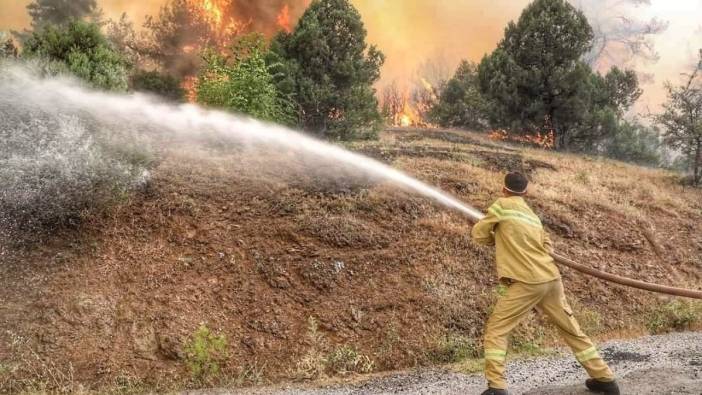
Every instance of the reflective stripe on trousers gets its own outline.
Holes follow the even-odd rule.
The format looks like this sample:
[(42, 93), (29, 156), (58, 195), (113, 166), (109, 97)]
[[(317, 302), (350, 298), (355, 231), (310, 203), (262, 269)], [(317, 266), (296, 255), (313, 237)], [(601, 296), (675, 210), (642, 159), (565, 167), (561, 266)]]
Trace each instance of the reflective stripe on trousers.
[(486, 325), (484, 342), (485, 350), (485, 374), (490, 388), (503, 389), (507, 387), (504, 375), (508, 345), (508, 338), (511, 332), (530, 311), (535, 308), (545, 314), (556, 327), (562, 337), (574, 353), (576, 358), (587, 371), (590, 376), (605, 381), (610, 381), (614, 379), (614, 375), (600, 356), (596, 348), (590, 340), (581, 330), (565, 298), (562, 282), (557, 280), (541, 284), (529, 284), (514, 282), (509, 286), (505, 295), (498, 299), (493, 312)]

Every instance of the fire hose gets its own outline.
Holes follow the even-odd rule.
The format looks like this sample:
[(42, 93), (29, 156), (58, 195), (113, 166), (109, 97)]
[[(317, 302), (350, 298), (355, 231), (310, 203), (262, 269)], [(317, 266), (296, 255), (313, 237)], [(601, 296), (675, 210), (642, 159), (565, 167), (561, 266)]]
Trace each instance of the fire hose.
[[(658, 293), (697, 299), (702, 299), (702, 290), (697, 290), (675, 287), (647, 282), (617, 275), (602, 271), (576, 262), (566, 257), (553, 252), (552, 256), (557, 263), (583, 273), (606, 281), (635, 288)], [(479, 217), (470, 213), (464, 212), (475, 224), (485, 216)]]

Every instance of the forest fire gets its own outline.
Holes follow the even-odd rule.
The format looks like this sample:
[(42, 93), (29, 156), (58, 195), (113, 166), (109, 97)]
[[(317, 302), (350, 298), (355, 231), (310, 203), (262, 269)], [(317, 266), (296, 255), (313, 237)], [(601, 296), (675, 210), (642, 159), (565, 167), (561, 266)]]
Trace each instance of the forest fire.
[(220, 27), (222, 23), (223, 17), (223, 13), (221, 7), (217, 4), (216, 0), (203, 0), (202, 9), (209, 20), (210, 19), (215, 26)]
[(532, 135), (513, 135), (509, 134), (504, 130), (495, 130), (489, 133), (488, 137), (493, 140), (498, 141), (504, 141), (526, 143), (541, 148), (549, 150), (555, 148), (555, 136), (552, 130), (546, 133), (542, 133), (538, 132)]
[(410, 103), (406, 96), (402, 108), (401, 112), (395, 114), (393, 121), (393, 126), (409, 127), (412, 126), (428, 126), (428, 123), (424, 121), (418, 112)]
[[(197, 20), (205, 22), (209, 27), (209, 31), (203, 40), (188, 43), (181, 48), (183, 54), (187, 57), (199, 59), (201, 51), (207, 48), (214, 49), (226, 57), (236, 37), (250, 31), (261, 31), (270, 36), (279, 31), (292, 32), (294, 24), (300, 14), (299, 3), (293, 2), (292, 7), (286, 2), (279, 1), (279, 5), (272, 5), (262, 6), (235, 0), (188, 0), (187, 4), (190, 11)], [(196, 102), (196, 75), (185, 75), (180, 86), (185, 92), (186, 99), (190, 102)], [(192, 63), (198, 63), (195, 59)]]
[(278, 27), (287, 33), (291, 33), (292, 31), (290, 12), (289, 4), (285, 4), (281, 10), (277, 17), (277, 23)]
[(381, 102), (382, 112), (390, 125), (401, 127), (431, 127), (431, 123), (427, 120), (429, 111), (438, 99), (433, 87), (426, 79), (422, 78), (417, 82), (412, 90), (408, 88), (401, 90), (395, 82), (383, 88), (381, 96)]

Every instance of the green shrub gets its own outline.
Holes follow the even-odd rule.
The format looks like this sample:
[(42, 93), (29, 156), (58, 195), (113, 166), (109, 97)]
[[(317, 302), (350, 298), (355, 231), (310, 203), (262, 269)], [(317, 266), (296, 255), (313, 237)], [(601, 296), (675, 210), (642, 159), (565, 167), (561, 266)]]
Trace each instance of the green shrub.
[(216, 335), (204, 324), (200, 325), (184, 348), (185, 356), (185, 361), (191, 373), (192, 378), (198, 382), (206, 382), (218, 376), (221, 369), (221, 365), (227, 357), (227, 338), (223, 335)]
[(674, 330), (683, 330), (690, 329), (693, 325), (702, 321), (702, 304), (698, 302), (678, 300), (676, 299), (660, 306), (650, 313), (647, 320), (646, 325), (650, 332), (656, 334)]
[(111, 45), (101, 32), (98, 25), (76, 20), (62, 26), (48, 25), (32, 33), (30, 37), (24, 42), (22, 53), (23, 57), (44, 59), (57, 64), (62, 67), (51, 67), (55, 70), (65, 70), (87, 82), (95, 88), (118, 91), (125, 91), (127, 87), (127, 79), (126, 62), (122, 55), (113, 49)]
[(223, 56), (220, 52), (208, 51), (204, 56), (205, 64), (196, 82), (197, 102), (206, 105), (245, 114), (262, 120), (283, 123), (290, 123), (292, 118), (290, 114), (292, 110), (291, 104), (280, 94), (274, 82), (274, 78), (265, 60), (265, 47), (263, 38), (255, 35), (242, 37), (232, 49), (234, 56)]

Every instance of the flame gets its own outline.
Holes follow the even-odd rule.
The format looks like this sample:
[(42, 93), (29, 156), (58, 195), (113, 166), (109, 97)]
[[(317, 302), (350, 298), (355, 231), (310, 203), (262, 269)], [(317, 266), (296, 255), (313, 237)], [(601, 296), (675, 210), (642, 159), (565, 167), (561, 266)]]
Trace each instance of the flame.
[(277, 17), (277, 22), (278, 26), (283, 30), (288, 33), (292, 32), (291, 20), (290, 15), (290, 9), (288, 4), (285, 4), (281, 10)]
[(402, 111), (394, 116), (394, 126), (408, 127), (413, 126), (426, 126), (417, 112), (412, 106), (409, 102), (407, 93), (405, 94), (403, 99), (404, 101)]
[(438, 101), (438, 97), (436, 91), (436, 90), (431, 83), (427, 81), (424, 77), (421, 77), (420, 80), (426, 91), (429, 92), (433, 101)]
[(390, 114), (389, 122), (394, 126), (407, 127), (420, 127), (424, 128), (434, 126), (424, 118), (433, 105), (438, 99), (435, 88), (424, 78), (420, 78), (411, 94), (409, 88), (405, 88), (402, 94), (396, 91), (388, 99), (389, 109), (395, 112)]
[(203, 0), (202, 7), (206, 14), (213, 23), (217, 27), (221, 26), (223, 18), (223, 13), (220, 4), (215, 0)]
[(489, 133), (488, 137), (493, 140), (500, 141), (507, 141), (524, 143), (533, 145), (547, 150), (555, 148), (555, 136), (553, 130), (546, 133), (542, 133), (538, 132), (532, 135), (519, 135), (509, 134), (504, 130), (495, 130)]

